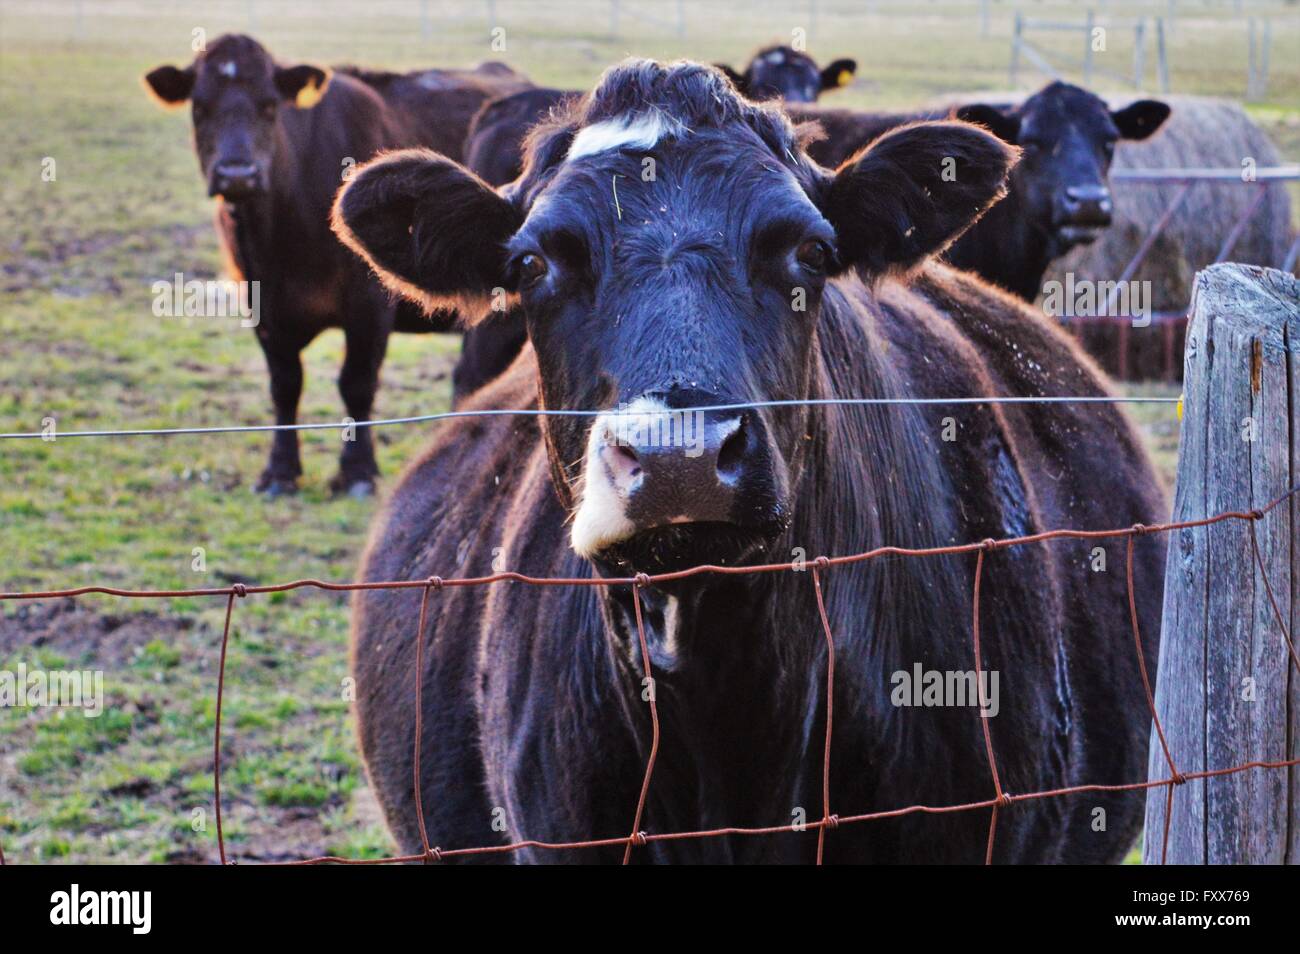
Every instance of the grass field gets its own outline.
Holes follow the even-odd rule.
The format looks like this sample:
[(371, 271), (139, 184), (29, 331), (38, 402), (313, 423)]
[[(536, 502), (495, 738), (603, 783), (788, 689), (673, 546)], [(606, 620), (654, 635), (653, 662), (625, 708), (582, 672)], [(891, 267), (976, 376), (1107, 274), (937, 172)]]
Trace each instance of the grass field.
[[(253, 32), (280, 58), (412, 68), (503, 58), (544, 84), (587, 87), (605, 65), (628, 54), (741, 62), (757, 46), (807, 28), (813, 54), (856, 56), (860, 80), (833, 101), (846, 106), (907, 106), (946, 92), (1005, 87), (1011, 3), (993, 3), (990, 35), (982, 38), (973, 3), (863, 4), (849, 1), (809, 3), (684, 4), (685, 29), (633, 19), (632, 10), (672, 19), (674, 3), (626, 4), (616, 38), (605, 1), (492, 4), (507, 41), (504, 53), (490, 50), (488, 3), (429, 3), (430, 36), (422, 33), (418, 1), (159, 3), (0, 2), (0, 431), (36, 431), (52, 416), (60, 429), (268, 423), (267, 374), (251, 333), (213, 321), (155, 318), (151, 285), (161, 278), (215, 276), (220, 264), (207, 201), (190, 148), (187, 112), (164, 113), (149, 101), (138, 78), (160, 62), (188, 62), (192, 30)], [(46, 707), (0, 711), (0, 840), (10, 861), (207, 861), (215, 857), (211, 769), (214, 687), (223, 600), (139, 601), (94, 596), (0, 606), (0, 667), (103, 669), (106, 712), (97, 720)], [(329, 498), (339, 436), (322, 431), (304, 437), (302, 493), (268, 502), (251, 493), (267, 447), (260, 435), (0, 443), (0, 590), (33, 590), (95, 583), (137, 589), (351, 578), (376, 502)], [(224, 784), (227, 840), (236, 859), (276, 860), (321, 852), (371, 857), (392, 849), (365, 787), (345, 701), (347, 604), (339, 595), (305, 591), (240, 601), (229, 660)], [(1185, 3), (1169, 37), (1174, 91), (1239, 96), (1245, 88), (1246, 27), (1230, 6)], [(457, 338), (393, 338), (375, 415), (403, 416), (447, 409)], [(1293, 161), (1300, 157), (1300, 29), (1292, 6), (1247, 4), (1274, 22), (1269, 97), (1251, 107)], [(308, 350), (303, 420), (338, 420), (343, 413), (334, 387), (342, 337), (328, 333)], [(427, 428), (405, 426), (377, 433), (386, 484), (427, 438)], [(1178, 428), (1167, 407), (1140, 416), (1165, 474), (1173, 475)], [(1131, 29), (1115, 26), (1099, 64), (1126, 71), (1132, 62)], [(1108, 4), (1113, 14), (1164, 13), (1168, 4)], [(1075, 18), (1065, 4), (1024, 6)], [(46, 158), (56, 161), (54, 182), (41, 178)], [(205, 570), (194, 571), (195, 548), (203, 548)]]

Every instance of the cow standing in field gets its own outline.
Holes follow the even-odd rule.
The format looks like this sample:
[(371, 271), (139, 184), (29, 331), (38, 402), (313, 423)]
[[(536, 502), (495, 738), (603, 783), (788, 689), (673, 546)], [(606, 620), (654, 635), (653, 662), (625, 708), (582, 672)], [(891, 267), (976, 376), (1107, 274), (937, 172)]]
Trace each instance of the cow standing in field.
[[(165, 105), (191, 104), (195, 148), (210, 195), (217, 198), (216, 227), (233, 278), (261, 283), (256, 333), (267, 362), (277, 425), (295, 424), (303, 382), (300, 352), (326, 328), (342, 328), (347, 349), (337, 384), (348, 416), (356, 422), (369, 419), (390, 332), (452, 331), (452, 311), (424, 315), (408, 303), (396, 303), (359, 261), (336, 241), (329, 228), (329, 209), (341, 181), (359, 163), (386, 149), (423, 145), (458, 155), (471, 117), (485, 99), (523, 86), (524, 80), (495, 63), (473, 71), (428, 71), (406, 75), (345, 69), (333, 72), (311, 65), (280, 66), (256, 40), (239, 34), (219, 37), (187, 67), (160, 66), (145, 77), (150, 91)], [(372, 494), (378, 471), (369, 429), (361, 428), (344, 444), (332, 490), (357, 495)], [(257, 489), (272, 496), (293, 491), (302, 472), (296, 431), (277, 431)]]
[[(603, 416), (471, 417), (449, 423), (404, 475), (374, 529), (361, 571), (364, 580), (476, 577), (505, 568), (541, 576), (594, 578), (861, 552), (886, 544), (925, 548), (1067, 527), (1092, 529), (1156, 521), (1165, 505), (1139, 438), (1121, 411), (1103, 404), (690, 408), (782, 399), (1107, 395), (1102, 378), (1051, 321), (974, 276), (931, 261), (1003, 193), (1016, 151), (977, 126), (943, 121), (894, 130), (834, 173), (813, 162), (781, 110), (744, 101), (713, 68), (632, 60), (608, 71), (592, 93), (531, 135), (524, 177), (499, 191), (446, 157), (418, 149), (382, 157), (361, 170), (335, 203), (335, 230), (391, 284), (432, 308), (504, 287), (518, 296), (530, 342), (510, 369), (471, 400), (479, 408), (607, 409)], [(820, 813), (827, 656), (809, 571), (760, 575), (698, 575), (639, 588), (653, 672), (643, 670), (631, 587), (446, 586), (429, 598), (427, 629), (413, 636), (420, 590), (357, 592), (352, 647), (361, 745), (370, 777), (401, 850), (422, 850), (412, 787), (415, 679), (423, 679), (422, 796), (430, 843), (444, 848), (628, 836), (651, 739), (644, 680), (652, 677), (663, 732), (642, 825), (649, 833), (782, 824)], [(1129, 631), (1123, 572), (1090, 573), (1089, 543), (1038, 543), (986, 555), (981, 602), (984, 669), (1000, 673), (999, 713), (987, 721), (1006, 792), (1144, 779), (1149, 719)], [(968, 706), (898, 707), (891, 699), (900, 671), (970, 672), (973, 556), (886, 560), (825, 571), (822, 582), (837, 649), (829, 806), (840, 814), (984, 800), (993, 795), (978, 711)], [(1118, 861), (1140, 826), (1143, 794), (1104, 792), (1015, 803), (1000, 815), (994, 858), (1001, 862)], [(838, 828), (825, 838), (828, 861), (980, 862), (985, 854), (989, 813), (914, 814)], [(812, 832), (658, 841), (634, 849), (638, 861), (811, 861), (818, 837)], [(1135, 568), (1148, 667), (1155, 666), (1164, 544), (1137, 538)], [(560, 852), (526, 846), (501, 860), (617, 861), (624, 846)], [(649, 439), (677, 414), (692, 436), (673, 443)], [(415, 672), (415, 639), (424, 640), (424, 671)]]
[(951, 115), (984, 126), (1004, 141), (1020, 147), (1022, 158), (1011, 177), (1007, 196), (947, 251), (945, 260), (957, 267), (969, 270), (1031, 302), (1037, 298), (1049, 264), (1075, 247), (1093, 242), (1111, 222), (1113, 206), (1107, 177), (1119, 140), (1142, 141), (1157, 131), (1171, 112), (1166, 103), (1140, 99), (1119, 110), (1111, 110), (1103, 100), (1086, 90), (1056, 81), (1013, 108), (974, 103), (943, 112), (884, 114), (796, 108), (790, 112), (797, 121), (816, 121), (827, 135), (809, 146), (809, 155), (830, 168), (846, 161), (881, 134), (905, 123)]

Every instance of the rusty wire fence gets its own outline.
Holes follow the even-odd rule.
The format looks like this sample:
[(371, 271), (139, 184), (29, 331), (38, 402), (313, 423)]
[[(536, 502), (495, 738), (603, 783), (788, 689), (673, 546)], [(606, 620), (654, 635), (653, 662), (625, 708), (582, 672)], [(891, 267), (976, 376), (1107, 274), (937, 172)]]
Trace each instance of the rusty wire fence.
[[(940, 814), (986, 810), (990, 812), (985, 864), (992, 864), (999, 813), (1020, 802), (1091, 792), (1127, 792), (1164, 787), (1167, 793), (1161, 859), (1166, 859), (1175, 788), (1190, 780), (1214, 778), (1251, 770), (1283, 770), (1300, 764), (1300, 759), (1256, 761), (1186, 773), (1180, 771), (1164, 735), (1144, 657), (1134, 589), (1134, 540), (1140, 536), (1238, 521), (1248, 524), (1253, 555), (1291, 662), (1300, 676), (1300, 658), (1273, 590), (1258, 543), (1256, 524), (1300, 493), (1298, 485), (1260, 509), (1225, 512), (1201, 519), (1107, 530), (1057, 529), (1024, 536), (921, 549), (885, 546), (862, 553), (797, 562), (744, 566), (702, 565), (670, 573), (619, 578), (546, 578), (505, 571), (484, 577), (343, 583), (306, 579), (271, 585), (234, 584), (228, 587), (150, 591), (91, 586), (49, 591), (0, 593), (0, 602), (101, 594), (138, 599), (223, 596), (226, 600), (215, 693), (215, 725), (213, 735), (213, 787), (218, 850), (222, 865), (229, 863), (222, 822), (222, 717), (228, 644), (236, 601), (254, 595), (308, 588), (331, 591), (422, 589), (422, 597), (415, 631), (416, 671), (413, 791), (423, 850), (417, 854), (368, 859), (322, 856), (287, 862), (294, 865), (337, 864), (361, 865), (424, 862), (514, 852), (525, 848), (551, 851), (624, 846), (623, 864), (631, 862), (636, 849), (658, 841), (817, 832), (816, 862), (823, 862), (827, 833), (842, 826), (914, 814)], [(823, 593), (826, 571), (887, 556), (917, 558), (974, 553), (971, 634), (975, 672), (982, 671), (980, 599), (986, 553), (1060, 539), (1091, 540), (1126, 539), (1126, 587), (1134, 650), (1150, 714), (1169, 771), (1165, 778), (1117, 784), (1087, 784), (1030, 793), (1012, 793), (1004, 790), (987, 720), (980, 718), (992, 790), (990, 798), (962, 804), (909, 806), (841, 815), (831, 805), (830, 785), (836, 650)], [(423, 658), (429, 602), (443, 588), (510, 584), (570, 587), (631, 587), (641, 661), (651, 686), (648, 703), (652, 732), (643, 778), (627, 835), (562, 842), (519, 841), (445, 850), (430, 842), (424, 819), (420, 748), (423, 732)], [(660, 722), (639, 594), (642, 587), (706, 574), (733, 575), (808, 571), (826, 644), (825, 734), (821, 770), (822, 818), (763, 827), (731, 827), (691, 831), (644, 831), (642, 821), (660, 744)]]

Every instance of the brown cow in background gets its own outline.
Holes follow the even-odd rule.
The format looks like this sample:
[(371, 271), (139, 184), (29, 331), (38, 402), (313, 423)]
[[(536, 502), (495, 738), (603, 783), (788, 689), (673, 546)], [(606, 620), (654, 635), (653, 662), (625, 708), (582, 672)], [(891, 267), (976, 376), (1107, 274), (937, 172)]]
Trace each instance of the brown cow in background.
[[(472, 116), (486, 99), (522, 88), (527, 80), (500, 64), (485, 64), (474, 71), (434, 70), (401, 74), (344, 67), (332, 72), (313, 65), (280, 66), (255, 39), (241, 34), (219, 37), (187, 67), (161, 66), (145, 76), (148, 87), (164, 105), (191, 103), (195, 147), (210, 196), (217, 197), (216, 228), (234, 279), (260, 282), (256, 332), (267, 361), (277, 425), (294, 424), (304, 378), (299, 352), (326, 328), (342, 328), (347, 348), (338, 383), (348, 417), (358, 422), (369, 419), (389, 333), (452, 331), (452, 311), (426, 317), (408, 304), (396, 302), (329, 231), (329, 212), (336, 190), (353, 167), (385, 149), (424, 146), (458, 156)], [(363, 427), (344, 445), (332, 490), (358, 496), (372, 494), (378, 471), (369, 430)], [(296, 431), (277, 431), (257, 489), (272, 495), (293, 492), (302, 472)]]

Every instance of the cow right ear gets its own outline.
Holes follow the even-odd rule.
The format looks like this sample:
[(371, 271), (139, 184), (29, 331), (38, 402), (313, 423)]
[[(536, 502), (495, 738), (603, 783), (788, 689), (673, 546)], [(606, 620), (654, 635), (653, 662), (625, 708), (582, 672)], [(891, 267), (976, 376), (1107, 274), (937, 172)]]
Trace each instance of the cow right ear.
[(484, 313), (484, 304), (507, 288), (505, 244), (523, 223), (521, 213), (480, 178), (449, 159), (430, 150), (416, 149), (391, 152), (360, 167), (338, 194), (332, 212), (332, 226), (341, 241), (372, 266), (382, 282), (392, 290), (431, 311), (446, 307), (457, 308), (464, 317)]
[(153, 70), (144, 77), (146, 85), (156, 100), (161, 104), (168, 107), (177, 106), (189, 99), (195, 82), (195, 72), (192, 66), (183, 69), (170, 65), (164, 65)]
[(748, 84), (744, 75), (740, 74), (727, 64), (716, 63), (712, 65), (727, 77), (738, 92), (743, 96), (748, 96)]

